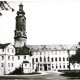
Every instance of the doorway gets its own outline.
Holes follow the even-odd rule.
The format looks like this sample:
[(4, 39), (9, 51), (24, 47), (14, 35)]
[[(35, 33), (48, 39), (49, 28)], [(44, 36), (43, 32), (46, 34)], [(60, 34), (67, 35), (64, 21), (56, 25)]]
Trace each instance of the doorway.
[(47, 64), (44, 64), (44, 71), (47, 71)]

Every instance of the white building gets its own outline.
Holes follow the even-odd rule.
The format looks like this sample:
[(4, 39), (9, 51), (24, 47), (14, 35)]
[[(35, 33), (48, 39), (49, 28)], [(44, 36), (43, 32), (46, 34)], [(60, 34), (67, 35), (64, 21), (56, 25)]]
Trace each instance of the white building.
[[(32, 56), (33, 54), (32, 59), (32, 65), (35, 72), (35, 68), (39, 71), (47, 71), (54, 70), (52, 71), (61, 70), (69, 70), (70, 67), (71, 71), (73, 69), (80, 69), (80, 65), (76, 63), (74, 65), (70, 63), (69, 62), (69, 57), (70, 57), (75, 54), (76, 54), (76, 50), (78, 45), (50, 45), (42, 46), (44, 47), (37, 45), (39, 46), (29, 46), (32, 50)], [(36, 68), (35, 66), (36, 64)]]
[(3, 74), (8, 74), (13, 71), (15, 70), (15, 64), (14, 66), (15, 62), (14, 59), (15, 61), (15, 50), (14, 46), (10, 43), (5, 43), (7, 44), (0, 44), (0, 75)]
[[(15, 49), (14, 46), (11, 43), (6, 43), (6, 44), (0, 44), (0, 75), (3, 75), (3, 74), (9, 74), (14, 71), (15, 69), (20, 67), (23, 68), (23, 71), (25, 73), (25, 71), (26, 71), (26, 73), (31, 73), (32, 72), (32, 59), (30, 55), (15, 55)], [(27, 71), (26, 70), (27, 70)]]

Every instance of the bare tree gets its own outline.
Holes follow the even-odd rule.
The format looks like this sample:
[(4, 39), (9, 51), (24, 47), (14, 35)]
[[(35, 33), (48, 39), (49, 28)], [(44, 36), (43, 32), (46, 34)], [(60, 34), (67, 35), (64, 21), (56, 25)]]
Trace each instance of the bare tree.
[[(14, 9), (12, 8), (11, 7), (7, 1), (0, 1), (0, 11), (4, 10), (8, 11), (9, 9), (12, 10), (13, 13)], [(1, 11), (0, 13), (0, 17), (2, 15)]]

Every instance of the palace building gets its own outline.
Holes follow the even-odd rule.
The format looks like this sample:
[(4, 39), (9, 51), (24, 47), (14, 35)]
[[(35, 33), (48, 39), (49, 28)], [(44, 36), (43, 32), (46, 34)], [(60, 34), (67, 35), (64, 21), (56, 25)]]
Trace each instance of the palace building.
[(76, 51), (79, 46), (78, 44), (74, 45), (27, 45), (26, 43), (27, 39), (26, 28), (26, 22), (25, 11), (24, 13), (22, 2), (19, 6), (19, 11), (17, 11), (16, 21), (16, 25), (14, 33), (14, 45), (10, 43), (2, 44), (0, 44), (0, 75), (9, 74), (16, 70), (18, 68), (22, 68), (23, 73), (31, 73), (37, 71), (52, 71), (65, 70), (69, 70), (80, 69), (80, 65), (76, 63), (74, 65), (69, 62), (69, 57), (72, 55), (76, 54)]

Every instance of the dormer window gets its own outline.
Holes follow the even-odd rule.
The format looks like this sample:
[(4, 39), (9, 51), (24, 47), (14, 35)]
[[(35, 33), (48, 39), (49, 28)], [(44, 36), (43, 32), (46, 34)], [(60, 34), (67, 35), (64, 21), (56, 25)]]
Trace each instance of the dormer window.
[(19, 53), (19, 49), (17, 49), (16, 52)]

